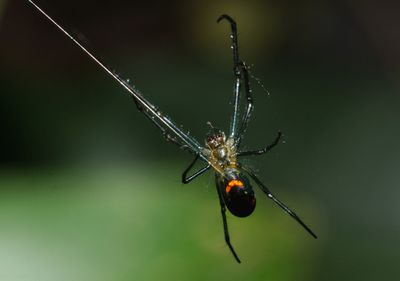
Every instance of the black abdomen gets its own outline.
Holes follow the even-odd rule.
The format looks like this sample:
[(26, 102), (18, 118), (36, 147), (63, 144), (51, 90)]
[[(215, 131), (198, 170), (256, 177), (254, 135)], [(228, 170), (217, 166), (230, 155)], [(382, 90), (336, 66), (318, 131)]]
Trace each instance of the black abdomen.
[(254, 210), (256, 205), (256, 199), (252, 188), (248, 179), (243, 174), (237, 173), (232, 173), (228, 174), (225, 174), (225, 178), (221, 178), (217, 181), (218, 187), (223, 197), (225, 203), (230, 212), (234, 215), (240, 217), (246, 217), (250, 215)]

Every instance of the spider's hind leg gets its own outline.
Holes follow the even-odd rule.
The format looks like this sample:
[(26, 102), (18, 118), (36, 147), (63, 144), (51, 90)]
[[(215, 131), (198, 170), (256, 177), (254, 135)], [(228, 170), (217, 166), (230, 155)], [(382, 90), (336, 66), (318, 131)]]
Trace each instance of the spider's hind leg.
[(266, 194), (268, 198), (272, 200), (281, 208), (294, 219), (312, 236), (316, 239), (317, 239), (317, 237), (315, 233), (301, 220), (299, 216), (282, 202), (274, 196), (271, 192), (254, 173), (254, 172), (247, 168), (241, 166), (240, 168), (246, 172), (256, 183), (262, 191)]
[(217, 182), (216, 187), (220, 203), (221, 211), (222, 218), (224, 231), (224, 235), (226, 243), (227, 244), (235, 259), (238, 263), (242, 263), (241, 262), (232, 245), (231, 246), (230, 238), (229, 234), (227, 221), (226, 214), (226, 207), (224, 202), (222, 196), (221, 192), (218, 186), (218, 181), (215, 182)]

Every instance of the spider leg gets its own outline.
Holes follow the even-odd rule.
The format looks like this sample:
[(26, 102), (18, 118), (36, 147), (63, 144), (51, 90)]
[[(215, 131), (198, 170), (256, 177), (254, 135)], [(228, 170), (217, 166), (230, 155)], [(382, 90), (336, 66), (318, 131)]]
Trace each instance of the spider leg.
[(242, 121), (241, 126), (237, 135), (235, 142), (237, 147), (239, 147), (241, 141), (247, 128), (252, 113), (254, 108), (253, 102), (252, 91), (250, 87), (249, 78), (249, 76), (246, 64), (244, 62), (240, 62), (241, 69), (243, 77), (246, 97), (246, 109), (245, 114)]
[(273, 143), (272, 143), (266, 147), (262, 149), (250, 151), (237, 152), (237, 156), (244, 156), (255, 155), (259, 155), (267, 153), (269, 151), (278, 144), (282, 136), (282, 132), (280, 131), (278, 131), (278, 134), (276, 138)]
[(295, 212), (289, 209), (286, 205), (276, 198), (264, 184), (258, 178), (252, 171), (244, 167), (240, 167), (249, 174), (251, 178), (255, 181), (262, 191), (266, 194), (269, 199), (271, 199), (280, 207), (294, 219), (311, 235), (316, 239), (317, 239), (317, 237), (311, 229), (299, 218)]
[(178, 141), (176, 137), (171, 135), (164, 127), (155, 120), (154, 119), (150, 113), (144, 109), (143, 108), (143, 107), (138, 101), (136, 98), (132, 97), (132, 98), (134, 101), (138, 110), (143, 113), (146, 117), (156, 125), (156, 127), (160, 129), (164, 138), (169, 142), (170, 142), (178, 146), (182, 149), (192, 152), (192, 150), (186, 145)]
[(185, 170), (182, 175), (182, 183), (186, 184), (190, 182), (200, 175), (207, 171), (211, 166), (210, 164), (202, 168), (193, 174), (191, 176), (187, 177), (187, 174), (191, 169), (199, 158), (199, 155), (197, 154), (193, 161), (191, 163)]
[(234, 91), (233, 100), (233, 110), (231, 119), (229, 136), (233, 138), (236, 136), (236, 132), (238, 124), (239, 112), (240, 91), (241, 83), (241, 69), (239, 60), (238, 47), (237, 31), (236, 22), (229, 16), (223, 13), (217, 20), (218, 23), (224, 19), (230, 23), (231, 27), (231, 39), (232, 43), (231, 47), (233, 52), (233, 70), (235, 78), (234, 88), (233, 93)]
[(239, 69), (239, 58), (238, 49), (237, 30), (236, 23), (229, 15), (223, 14), (217, 19), (217, 23), (224, 19), (226, 20), (230, 23), (232, 34), (231, 32), (232, 46), (233, 55), (234, 71)]
[(92, 61), (94, 62), (117, 82), (134, 100), (139, 110), (145, 114), (148, 118), (160, 128), (165, 136), (170, 140), (174, 139), (179, 142), (180, 146), (194, 153), (200, 154), (200, 158), (201, 158), (208, 163), (208, 159), (202, 152), (203, 147), (196, 139), (187, 132), (186, 132), (166, 115), (163, 114), (138, 91), (125, 80), (120, 77), (112, 69), (108, 67), (90, 51), (57, 22), (51, 17), (32, 0), (27, 0), (39, 12), (65, 35), (78, 47), (89, 56)]
[(242, 263), (241, 262), (233, 247), (230, 242), (230, 238), (229, 234), (227, 221), (226, 216), (226, 207), (222, 197), (221, 191), (219, 189), (217, 183), (216, 187), (220, 203), (222, 219), (223, 223), (224, 231), (224, 235), (226, 243), (231, 251), (235, 259), (238, 263)]

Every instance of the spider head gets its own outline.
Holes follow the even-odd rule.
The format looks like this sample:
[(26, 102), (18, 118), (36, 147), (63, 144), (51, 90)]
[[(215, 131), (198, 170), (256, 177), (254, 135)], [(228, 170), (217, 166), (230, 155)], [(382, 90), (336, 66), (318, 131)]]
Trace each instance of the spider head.
[(214, 149), (224, 144), (226, 140), (226, 136), (225, 136), (224, 132), (217, 128), (214, 128), (213, 126), (206, 136), (206, 143), (210, 149)]

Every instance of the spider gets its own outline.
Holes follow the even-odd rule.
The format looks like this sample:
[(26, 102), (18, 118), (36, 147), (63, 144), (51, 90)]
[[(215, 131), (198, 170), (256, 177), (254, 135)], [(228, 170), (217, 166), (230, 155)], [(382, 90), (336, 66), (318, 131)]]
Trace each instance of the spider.
[[(136, 89), (106, 66), (36, 4), (32, 1), (28, 0), (32, 5), (88, 55), (96, 63), (121, 85), (133, 99), (138, 109), (160, 129), (165, 139), (194, 154), (195, 158), (185, 170), (182, 175), (182, 183), (187, 184), (212, 168), (215, 174), (216, 189), (219, 200), (224, 232), (225, 241), (237, 262), (241, 262), (230, 241), (226, 213), (226, 208), (236, 217), (247, 217), (254, 211), (256, 204), (256, 198), (249, 178), (274, 202), (294, 219), (314, 238), (318, 238), (309, 227), (289, 208), (272, 194), (268, 187), (261, 181), (251, 169), (242, 165), (238, 160), (241, 156), (260, 155), (268, 152), (279, 143), (283, 133), (279, 131), (274, 141), (269, 145), (262, 149), (247, 151), (240, 150), (241, 141), (246, 131), (254, 106), (249, 80), (248, 66), (239, 59), (236, 21), (226, 14), (220, 16), (216, 22), (225, 20), (230, 24), (233, 55), (233, 71), (235, 79), (233, 94), (233, 110), (228, 135), (208, 122), (210, 129), (205, 140), (205, 146), (201, 145), (193, 136), (186, 132), (139, 93)], [(241, 100), (242, 86), (244, 88), (246, 108), (242, 117), (239, 113), (239, 105)], [(205, 162), (205, 166), (199, 170), (189, 175), (188, 174), (198, 160)]]

